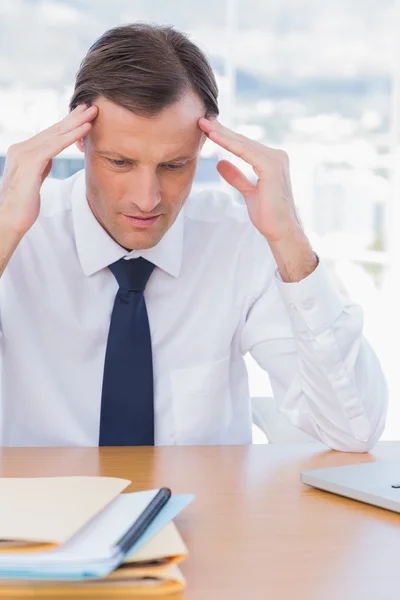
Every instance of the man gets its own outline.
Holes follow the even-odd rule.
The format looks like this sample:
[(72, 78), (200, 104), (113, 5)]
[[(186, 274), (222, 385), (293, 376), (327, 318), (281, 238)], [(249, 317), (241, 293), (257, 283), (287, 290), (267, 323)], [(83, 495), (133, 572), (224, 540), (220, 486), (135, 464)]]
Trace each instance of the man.
[[(316, 256), (295, 214), (287, 156), (226, 129), (218, 120), (217, 88), (211, 68), (202, 52), (186, 36), (169, 27), (135, 24), (111, 29), (95, 42), (80, 66), (68, 116), (49, 129), (9, 149), (0, 194), (0, 284), (2, 395), (2, 445), (65, 445), (238, 444), (251, 442), (251, 410), (244, 356), (248, 351), (269, 375), (278, 407), (295, 425), (334, 449), (365, 452), (378, 440), (384, 426), (387, 398), (386, 384), (375, 355), (362, 336), (361, 310), (343, 302)], [(224, 193), (189, 194), (205, 137), (251, 164), (259, 181), (253, 185), (229, 160), (218, 163), (219, 175), (243, 194), (246, 205), (235, 203)], [(85, 155), (85, 170), (64, 181), (47, 179), (54, 156), (75, 142)]]

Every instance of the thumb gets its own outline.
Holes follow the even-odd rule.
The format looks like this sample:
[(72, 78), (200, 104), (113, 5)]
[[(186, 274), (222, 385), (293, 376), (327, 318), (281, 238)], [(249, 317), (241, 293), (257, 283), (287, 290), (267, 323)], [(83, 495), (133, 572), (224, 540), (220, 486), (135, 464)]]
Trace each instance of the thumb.
[(250, 194), (254, 191), (255, 187), (239, 169), (234, 165), (230, 162), (226, 160), (220, 160), (217, 165), (217, 169), (219, 173), (227, 183), (231, 185), (241, 193), (245, 197)]

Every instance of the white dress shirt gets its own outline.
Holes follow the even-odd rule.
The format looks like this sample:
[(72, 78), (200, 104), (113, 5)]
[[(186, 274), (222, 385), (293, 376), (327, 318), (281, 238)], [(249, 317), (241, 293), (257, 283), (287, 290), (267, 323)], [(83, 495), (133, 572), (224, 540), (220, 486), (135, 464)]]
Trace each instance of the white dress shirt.
[[(127, 252), (100, 227), (87, 202), (84, 170), (65, 180), (47, 179), (43, 185), (40, 217), (19, 244), (0, 281), (1, 355), (1, 446), (98, 446), (103, 369), (111, 313), (118, 285), (107, 265), (125, 256), (130, 259), (142, 256), (156, 264), (145, 291), (153, 348), (155, 432), (156, 445), (191, 444), (251, 444), (251, 408), (244, 356), (248, 351), (269, 375), (277, 405), (293, 424), (334, 449), (364, 452), (376, 443), (383, 429), (387, 404), (387, 387), (377, 359), (362, 335), (362, 312), (358, 307), (344, 303), (322, 264), (301, 283), (282, 283), (267, 242), (250, 222), (246, 207), (220, 191), (191, 194), (177, 219), (157, 246), (150, 249)], [(132, 403), (135, 399), (136, 382), (132, 380)]]

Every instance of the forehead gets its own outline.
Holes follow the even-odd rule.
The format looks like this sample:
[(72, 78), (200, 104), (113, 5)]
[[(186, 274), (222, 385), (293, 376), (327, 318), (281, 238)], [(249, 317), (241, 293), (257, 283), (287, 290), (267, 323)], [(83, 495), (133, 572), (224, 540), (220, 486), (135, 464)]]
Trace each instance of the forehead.
[(134, 159), (137, 152), (160, 156), (166, 153), (196, 152), (203, 135), (197, 124), (198, 119), (205, 115), (205, 109), (199, 97), (193, 93), (189, 93), (178, 102), (165, 109), (157, 115), (147, 118), (139, 116), (101, 96), (93, 102), (98, 106), (99, 110), (90, 133), (90, 138), (95, 150), (104, 150), (123, 154)]

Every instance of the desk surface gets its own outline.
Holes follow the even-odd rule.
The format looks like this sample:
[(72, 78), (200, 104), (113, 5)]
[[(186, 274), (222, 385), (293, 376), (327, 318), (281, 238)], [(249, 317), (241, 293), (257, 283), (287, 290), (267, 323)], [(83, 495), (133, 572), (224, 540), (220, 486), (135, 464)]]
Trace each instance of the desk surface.
[(400, 442), (382, 442), (369, 454), (349, 454), (330, 451), (318, 444), (194, 447), (132, 448), (0, 449), (0, 475), (7, 476), (103, 475), (128, 478), (133, 482), (129, 491), (168, 486), (176, 493), (196, 493), (196, 499), (175, 521), (189, 549), (189, 557), (181, 566), (187, 581), (187, 588), (183, 596), (184, 600), (233, 600), (271, 598), (278, 600), (340, 600), (350, 598), (354, 600), (398, 599), (400, 595), (400, 515), (309, 488), (300, 483), (299, 474), (301, 470), (400, 457)]

